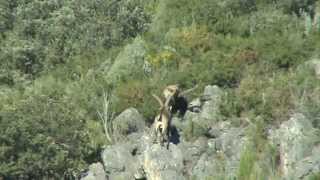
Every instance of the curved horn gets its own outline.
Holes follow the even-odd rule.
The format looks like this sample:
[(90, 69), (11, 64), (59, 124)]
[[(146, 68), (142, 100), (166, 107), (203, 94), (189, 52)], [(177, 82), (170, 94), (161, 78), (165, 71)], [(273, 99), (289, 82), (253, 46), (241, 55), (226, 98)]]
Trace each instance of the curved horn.
[(195, 87), (182, 91), (183, 92), (179, 93), (179, 96), (183, 96), (191, 92), (197, 88), (199, 86), (197, 85), (193, 86)]
[(152, 95), (159, 103), (161, 107), (164, 107), (164, 105), (161, 99), (159, 98), (161, 97), (156, 96), (158, 95), (153, 94)]
[(174, 97), (173, 96), (169, 96), (166, 100), (164, 105), (165, 107), (169, 107), (170, 102)]

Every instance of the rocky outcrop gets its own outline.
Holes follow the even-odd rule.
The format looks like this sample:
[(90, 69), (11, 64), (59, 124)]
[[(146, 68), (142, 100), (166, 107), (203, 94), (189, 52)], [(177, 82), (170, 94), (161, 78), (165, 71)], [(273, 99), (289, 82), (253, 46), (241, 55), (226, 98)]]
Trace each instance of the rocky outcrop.
[(103, 151), (102, 156), (103, 161), (105, 168), (106, 171), (110, 179), (132, 179), (133, 174), (137, 171), (139, 167), (137, 166), (136, 161), (137, 163), (137, 159), (134, 155), (136, 146), (130, 143), (126, 143), (124, 144), (119, 144), (115, 146), (112, 146), (108, 147)]
[(307, 66), (309, 66), (314, 72), (317, 78), (320, 79), (320, 59), (315, 59), (317, 58), (313, 59), (309, 61), (307, 61)]
[(138, 139), (131, 138), (127, 143), (113, 145), (106, 148), (102, 155), (107, 174), (110, 179), (142, 179), (144, 178), (153, 180), (182, 179), (180, 180), (188, 179), (191, 177), (198, 179), (203, 179), (211, 177), (218, 177), (227, 174), (231, 177), (235, 177), (240, 160), (241, 149), (245, 146), (246, 139), (244, 135), (245, 129), (239, 128), (234, 128), (226, 129), (226, 125), (220, 125), (216, 127), (219, 135), (215, 138), (200, 137), (193, 142), (182, 141), (178, 144), (170, 143), (169, 149), (153, 143), (148, 133), (143, 134), (137, 134)]
[(153, 180), (170, 179), (184, 179), (183, 175), (183, 158), (181, 150), (175, 144), (170, 144), (169, 150), (163, 147), (158, 144), (154, 144), (151, 139), (147, 132), (146, 134), (136, 134), (135, 138), (129, 138), (129, 141), (125, 143), (113, 145), (108, 147), (103, 151), (102, 156), (103, 161), (105, 168), (107, 174), (110, 179), (145, 179), (145, 178)]
[(226, 177), (232, 179), (236, 178), (237, 173), (239, 166), (240, 160), (240, 156), (245, 147), (248, 140), (245, 133), (247, 128), (239, 127), (231, 127), (224, 122), (220, 122), (213, 128), (217, 137), (208, 139), (208, 147), (205, 152), (201, 156), (199, 160), (193, 168), (192, 173), (193, 177), (197, 179), (216, 178), (222, 177)]
[(103, 165), (100, 163), (95, 163), (89, 166), (89, 170), (87, 176), (81, 179), (82, 180), (105, 180), (107, 177), (105, 172), (104, 169)]
[(183, 158), (181, 149), (176, 146), (177, 145), (172, 144), (169, 149), (169, 150), (163, 147), (158, 144), (153, 144), (145, 151), (143, 159), (143, 166), (147, 175), (147, 179), (154, 180), (162, 180), (169, 179), (184, 180), (185, 178), (183, 175)]
[(150, 144), (151, 142), (148, 136), (145, 136), (143, 132), (135, 133), (128, 135), (127, 141), (106, 147), (102, 154), (102, 159), (106, 173), (110, 179), (116, 179), (114, 180), (121, 179), (142, 179), (145, 177), (144, 170), (142, 166), (143, 159), (142, 158), (147, 148), (146, 144)]
[(134, 108), (129, 108), (124, 111), (118, 116), (113, 120), (114, 137), (115, 137), (117, 141), (121, 141), (126, 138), (129, 134), (136, 132), (142, 132), (145, 127), (145, 122), (143, 116)]
[(189, 111), (187, 111), (185, 115), (185, 119), (188, 121), (193, 121), (199, 124), (204, 127), (204, 126), (208, 127), (214, 124), (219, 120), (220, 110), (220, 106), (222, 99), (222, 90), (217, 86), (206, 86), (203, 95), (199, 98), (197, 98), (191, 101), (188, 106)]
[(200, 114), (201, 118), (201, 119), (209, 121), (212, 123), (216, 122), (220, 119), (216, 118), (218, 117), (220, 112), (220, 107), (219, 109), (222, 99), (222, 90), (217, 86), (206, 86), (204, 90), (203, 96), (201, 98), (202, 106)]
[(305, 179), (309, 175), (310, 175), (314, 172), (320, 172), (316, 171), (320, 165), (319, 162), (320, 157), (313, 154), (317, 152), (317, 148), (313, 150), (315, 144), (319, 142), (319, 137), (316, 131), (312, 126), (311, 122), (302, 114), (294, 114), (289, 120), (281, 124), (279, 129), (275, 130), (271, 133), (270, 138), (272, 143), (279, 147), (280, 163), (279, 165), (282, 175), (288, 179), (293, 178)]
[[(172, 121), (174, 128), (172, 130), (173, 134), (168, 150), (167, 148), (153, 142), (150, 129), (144, 127), (143, 118), (135, 109), (129, 108), (117, 117), (114, 121), (115, 127), (121, 129), (120, 134), (125, 138), (121, 141), (115, 141), (118, 143), (106, 147), (102, 154), (105, 175), (101, 171), (101, 166), (94, 168), (91, 166), (86, 180), (96, 179), (108, 177), (104, 179), (119, 180), (135, 179), (138, 180), (164, 180), (173, 179), (177, 180), (200, 179), (236, 179), (239, 172), (241, 157), (244, 153), (249, 142), (248, 130), (255, 126), (250, 123), (240, 126), (235, 126), (229, 121), (219, 121), (219, 108), (221, 101), (222, 91), (216, 86), (207, 86), (204, 91), (204, 95), (191, 102), (189, 108), (184, 117), (174, 117)], [(302, 114), (297, 113), (291, 116), (289, 120), (284, 122), (277, 128), (268, 129), (268, 142), (276, 148), (280, 158), (278, 168), (283, 179), (308, 179), (314, 174), (320, 172), (320, 143), (319, 134), (317, 130), (313, 128), (311, 122)], [(189, 132), (200, 135), (190, 140), (186, 138)], [(185, 131), (189, 126), (191, 122), (191, 131)]]
[(318, 146), (314, 147), (310, 154), (299, 161), (295, 164), (295, 170), (293, 175), (292, 176), (292, 177), (296, 177), (300, 179), (311, 179), (312, 176), (320, 172), (320, 145), (316, 145)]

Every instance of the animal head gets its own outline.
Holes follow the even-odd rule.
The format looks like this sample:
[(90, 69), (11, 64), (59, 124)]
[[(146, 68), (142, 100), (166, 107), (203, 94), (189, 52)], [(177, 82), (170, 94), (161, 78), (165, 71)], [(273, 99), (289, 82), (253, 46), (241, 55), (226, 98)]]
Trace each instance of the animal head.
[(164, 89), (163, 94), (166, 99), (168, 99), (170, 97), (174, 97), (178, 96), (180, 92), (180, 88), (178, 84), (173, 84), (175, 85), (169, 85)]
[(168, 102), (168, 108), (171, 113), (174, 113), (179, 112), (180, 115), (184, 115), (188, 107), (188, 103), (186, 98), (185, 95), (195, 90), (198, 86), (199, 85), (196, 85), (192, 88), (185, 90), (182, 91), (177, 83), (174, 85), (169, 85), (165, 88), (163, 92), (164, 96)]

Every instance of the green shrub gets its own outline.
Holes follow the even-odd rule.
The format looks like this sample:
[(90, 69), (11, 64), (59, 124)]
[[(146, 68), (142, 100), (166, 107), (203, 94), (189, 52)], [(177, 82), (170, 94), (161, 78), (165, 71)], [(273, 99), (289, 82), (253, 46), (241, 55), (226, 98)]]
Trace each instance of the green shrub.
[(154, 89), (155, 87), (150, 86), (147, 80), (130, 80), (127, 82), (120, 83), (116, 89), (114, 89), (115, 94), (113, 95), (117, 98), (115, 99), (114, 100), (114, 108), (116, 113), (119, 113), (127, 108), (132, 107), (133, 107), (137, 108), (140, 113), (141, 113), (146, 117), (148, 121), (153, 121), (152, 117), (155, 116), (156, 112), (157, 111), (159, 107), (158, 103), (152, 96), (152, 94), (156, 94), (159, 96), (163, 96), (158, 93)]
[(320, 173), (316, 173), (318, 174), (312, 174), (309, 178), (309, 180), (315, 180), (320, 179)]
[(252, 111), (257, 115), (261, 115), (270, 122), (275, 121), (279, 121), (288, 119), (288, 114), (293, 107), (293, 102), (292, 95), (290, 92), (290, 87), (288, 83), (290, 80), (286, 74), (278, 73), (274, 77), (266, 79), (262, 77), (257, 74), (248, 76), (247, 78), (243, 78), (240, 83), (239, 87), (236, 91), (236, 95), (241, 105), (241, 110), (243, 113)]
[(245, 150), (241, 155), (240, 163), (239, 168), (238, 179), (241, 180), (246, 180), (250, 179), (250, 176), (253, 170), (257, 157), (256, 158), (256, 153), (249, 150)]
[[(76, 96), (72, 97), (66, 89), (67, 85), (63, 82), (49, 76), (49, 77), (38, 79), (33, 86), (29, 87), (21, 95), (18, 91), (11, 93), (7, 93), (7, 98), (3, 99), (0, 112), (1, 134), (1, 146), (6, 148), (2, 149), (0, 155), (1, 163), (0, 170), (6, 178), (15, 178), (19, 177), (32, 178), (42, 178), (48, 176), (59, 178), (64, 175), (68, 178), (81, 171), (85, 167), (87, 163), (96, 160), (96, 156), (99, 149), (106, 141), (100, 138), (103, 136), (101, 126), (97, 126), (88, 112), (88, 105), (80, 104), (75, 100)], [(85, 95), (76, 94), (73, 90), (72, 94), (82, 97)]]
[(211, 45), (212, 38), (212, 34), (208, 33), (208, 28), (205, 26), (201, 26), (195, 24), (195, 23), (190, 26), (180, 28), (170, 29), (166, 35), (165, 37), (167, 44), (174, 48), (177, 51), (183, 56), (192, 56), (195, 52), (201, 53), (209, 50)]
[(283, 8), (284, 12), (288, 13), (289, 14), (296, 13), (294, 14), (300, 15), (304, 12), (309, 12), (307, 13), (313, 14), (314, 12), (314, 6), (317, 1), (318, 0), (287, 0), (283, 1), (279, 1), (278, 4)]
[(145, 42), (141, 37), (135, 39), (132, 43), (124, 47), (123, 51), (119, 53), (115, 60), (113, 64), (110, 68), (106, 70), (105, 75), (106, 73), (106, 81), (110, 84), (117, 84), (118, 82), (125, 81), (130, 78), (137, 77), (143, 77), (144, 73), (143, 66), (145, 62), (145, 57), (147, 52), (147, 48)]
[[(294, 34), (286, 35), (278, 35), (280, 36), (275, 35), (271, 36), (260, 42), (262, 46), (263, 47), (259, 47), (260, 51), (261, 57), (266, 63), (270, 63), (275, 65), (280, 68), (286, 68), (295, 67), (299, 64), (303, 62), (310, 57), (311, 53), (304, 47), (308, 47), (307, 41), (303, 39), (301, 34), (293, 35)], [(283, 47), (281, 48), (275, 48), (277, 47)], [(269, 45), (272, 44), (272, 46)]]
[(295, 106), (297, 110), (298, 111), (302, 112), (309, 119), (310, 119), (314, 126), (318, 128), (320, 127), (320, 116), (319, 112), (320, 108), (319, 103), (320, 102), (319, 89), (320, 81), (314, 73), (313, 68), (313, 62), (311, 61), (306, 64), (300, 66), (294, 74), (292, 91), (293, 91), (295, 102)]

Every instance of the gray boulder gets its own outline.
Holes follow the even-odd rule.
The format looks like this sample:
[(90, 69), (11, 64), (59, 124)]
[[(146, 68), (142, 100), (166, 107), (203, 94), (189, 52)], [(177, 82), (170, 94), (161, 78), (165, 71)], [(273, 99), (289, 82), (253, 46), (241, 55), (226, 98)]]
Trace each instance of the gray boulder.
[(200, 114), (196, 112), (188, 111), (185, 113), (185, 116), (183, 118), (184, 121), (198, 121), (196, 120), (200, 119)]
[(208, 149), (208, 142), (207, 144), (208, 139), (204, 137), (200, 137), (194, 142), (185, 142), (178, 144), (179, 149), (183, 150), (182, 151), (184, 167), (184, 172), (189, 178), (193, 174), (192, 169), (197, 163), (203, 153), (205, 153)]
[(195, 166), (193, 167), (191, 177), (194, 179), (207, 179), (211, 178), (214, 179), (219, 177), (220, 176), (224, 176), (223, 168), (224, 168), (222, 160), (219, 159), (218, 155), (203, 153), (200, 158), (197, 162)]
[(224, 122), (219, 122), (214, 128), (218, 131), (219, 135), (215, 138), (208, 139), (208, 148), (205, 153), (203, 153), (192, 170), (192, 177), (196, 179), (216, 178), (220, 178), (224, 176), (231, 179), (236, 178), (237, 172), (239, 167), (241, 154), (245, 147), (248, 142), (248, 138), (245, 134), (246, 129), (241, 127), (235, 128), (236, 127), (231, 127)]
[(294, 173), (299, 173), (299, 176), (303, 176), (304, 172), (312, 171), (312, 167), (306, 165), (315, 163), (319, 165), (318, 163), (319, 157), (312, 160), (311, 158), (312, 162), (304, 162), (303, 158), (313, 157), (310, 155), (315, 144), (319, 139), (314, 128), (312, 126), (311, 122), (302, 114), (297, 113), (292, 116), (289, 120), (281, 124), (280, 128), (272, 132), (270, 136), (271, 142), (279, 147), (280, 159), (280, 167), (285, 179), (296, 178)]
[(83, 180), (107, 180), (106, 174), (105, 172), (102, 164), (98, 162), (98, 163), (91, 164), (89, 167), (88, 175), (83, 178), (80, 179)]
[(308, 180), (311, 179), (312, 175), (320, 173), (320, 147), (319, 145), (315, 147), (314, 147), (312, 151), (311, 155), (304, 158), (300, 161), (296, 163), (295, 170), (293, 176), (294, 177), (298, 177), (296, 178)]
[(219, 120), (220, 114), (220, 106), (222, 99), (222, 93), (221, 89), (217, 86), (206, 86), (204, 90), (204, 92), (201, 98), (193, 100), (189, 105), (189, 109), (186, 113), (184, 119), (188, 122), (192, 121), (193, 122), (198, 126), (203, 128), (207, 130)]
[(219, 106), (220, 106), (222, 99), (222, 93), (221, 89), (217, 86), (206, 86), (204, 90), (204, 91), (203, 95), (201, 99), (203, 102), (201, 114), (201, 118), (202, 118), (216, 122), (219, 119), (217, 118), (220, 112)]
[(114, 180), (121, 179), (133, 179), (134, 174), (139, 170), (139, 160), (137, 156), (136, 157), (137, 148), (138, 148), (136, 144), (131, 142), (128, 143), (118, 144), (117, 145), (109, 146), (104, 150), (102, 154), (102, 158), (105, 168), (105, 170), (110, 180), (111, 179), (116, 179)]
[(124, 111), (118, 116), (113, 120), (113, 122), (114, 136), (117, 141), (121, 141), (124, 139), (126, 139), (129, 134), (137, 132), (142, 132), (145, 126), (145, 122), (143, 116), (134, 108), (129, 108)]
[(119, 143), (106, 147), (102, 154), (102, 158), (108, 178), (113, 180), (132, 179), (155, 179), (159, 180), (174, 179), (181, 180), (185, 179), (183, 175), (183, 157), (181, 149), (177, 146), (171, 143), (170, 144), (169, 149), (158, 144), (153, 144), (150, 135), (146, 133), (134, 133), (129, 135), (127, 143)]
[[(230, 177), (236, 177), (240, 162), (240, 158), (243, 151), (248, 143), (248, 137), (244, 134), (246, 133), (246, 129), (242, 128), (231, 128), (231, 129), (221, 135), (219, 139), (217, 139), (217, 144), (221, 144), (221, 150), (217, 148), (218, 152), (222, 151), (225, 158), (226, 158), (225, 163), (226, 161), (225, 168), (226, 174)], [(219, 147), (218, 145), (216, 146)]]
[(224, 132), (225, 132), (231, 129), (232, 127), (230, 121), (221, 121), (216, 123), (210, 127), (208, 132), (207, 135), (210, 138), (216, 138), (220, 137), (223, 133)]
[(197, 98), (193, 100), (188, 104), (188, 110), (192, 112), (199, 113), (201, 110), (201, 104), (202, 106), (200, 99), (201, 98)]
[(183, 175), (183, 160), (182, 151), (176, 145), (172, 144), (170, 144), (170, 146), (169, 150), (164, 147), (163, 147), (158, 144), (153, 144), (145, 151), (143, 159), (143, 166), (145, 171), (147, 175), (147, 179), (150, 180), (166, 180), (171, 179), (180, 180), (184, 180), (185, 178)]
[(307, 61), (307, 66), (308, 66), (312, 69), (313, 69), (314, 72), (318, 79), (319, 77), (320, 79), (320, 59), (313, 59), (309, 61)]

